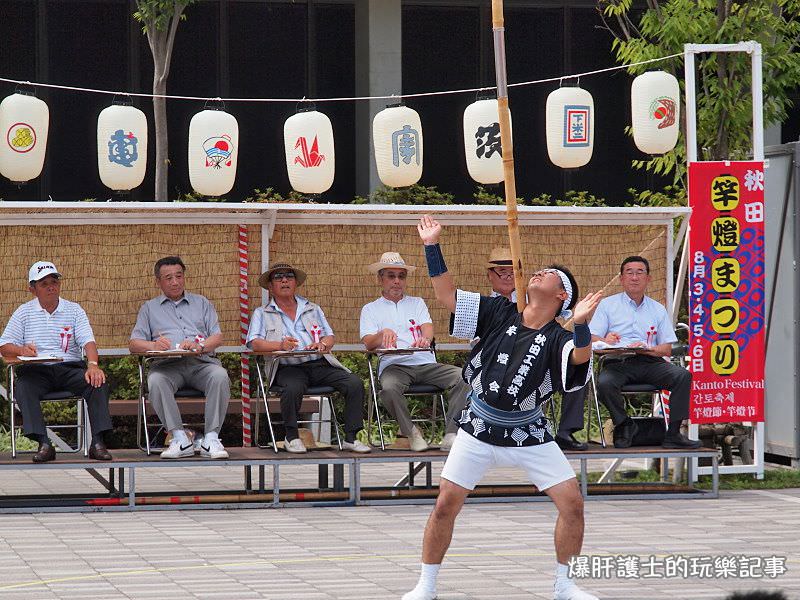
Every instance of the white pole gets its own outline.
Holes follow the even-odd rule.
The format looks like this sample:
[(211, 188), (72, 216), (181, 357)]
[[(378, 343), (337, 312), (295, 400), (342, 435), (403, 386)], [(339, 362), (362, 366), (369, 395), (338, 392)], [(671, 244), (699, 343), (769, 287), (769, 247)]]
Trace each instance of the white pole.
[(763, 113), (762, 62), (762, 49), (760, 43), (756, 42), (751, 42), (751, 59), (752, 67), (751, 71), (752, 83), (753, 138), (753, 159), (756, 161), (764, 161), (764, 136)]
[(685, 87), (686, 139), (687, 163), (696, 162), (697, 158), (696, 112), (695, 68), (694, 53), (695, 51), (692, 44), (684, 44), (685, 71)]

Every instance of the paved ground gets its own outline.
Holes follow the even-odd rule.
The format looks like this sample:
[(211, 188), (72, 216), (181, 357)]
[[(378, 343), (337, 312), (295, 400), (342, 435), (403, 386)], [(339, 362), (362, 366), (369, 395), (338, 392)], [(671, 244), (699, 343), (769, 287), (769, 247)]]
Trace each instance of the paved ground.
[[(171, 511), (128, 513), (0, 515), (0, 598), (30, 599), (191, 598), (303, 600), (398, 598), (416, 582), (422, 530), (429, 511), (429, 506), (383, 506), (379, 507)], [(651, 566), (627, 569), (640, 578), (587, 578), (584, 585), (605, 600), (696, 599), (723, 599), (730, 591), (760, 588), (785, 590), (789, 598), (800, 598), (800, 490), (723, 492), (719, 500), (593, 501), (586, 504), (587, 531), (584, 551), (596, 568), (618, 565), (618, 556), (634, 556)], [(556, 513), (549, 502), (467, 505), (459, 520), (452, 546), (440, 575), (440, 600), (550, 599), (553, 567), (552, 532)], [(171, 471), (172, 481), (164, 470), (136, 477), (139, 489), (237, 488), (241, 475), (222, 468)], [(97, 488), (86, 474), (51, 471), (43, 473), (2, 473), (0, 494)], [(729, 577), (643, 577), (648, 574), (665, 575), (667, 566), (682, 566), (678, 554), (686, 557), (685, 569)], [(746, 578), (769, 567), (773, 556), (786, 557), (787, 572), (777, 577)], [(286, 483), (314, 482), (315, 470), (286, 475)], [(635, 558), (618, 566), (635, 567)], [(375, 479), (395, 475), (375, 472)], [(501, 471), (492, 477), (509, 480)]]

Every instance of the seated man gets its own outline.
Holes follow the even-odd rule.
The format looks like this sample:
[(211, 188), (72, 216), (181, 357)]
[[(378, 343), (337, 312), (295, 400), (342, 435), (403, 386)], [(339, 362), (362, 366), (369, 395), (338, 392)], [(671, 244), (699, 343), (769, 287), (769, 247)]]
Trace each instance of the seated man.
[(247, 346), (256, 351), (270, 351), (315, 350), (319, 353), (304, 356), (281, 358), (272, 383), (282, 388), (280, 399), (281, 411), (285, 429), (285, 449), (292, 453), (305, 453), (307, 448), (299, 437), (297, 418), (306, 389), (313, 386), (331, 386), (345, 396), (345, 439), (342, 449), (362, 453), (370, 452), (370, 447), (358, 440), (357, 435), (363, 427), (364, 386), (360, 378), (352, 373), (330, 354), (335, 342), (334, 334), (321, 308), (309, 300), (297, 294), (296, 289), (306, 281), (306, 273), (286, 263), (274, 263), (259, 279), (259, 284), (270, 292), (270, 300), (268, 304), (255, 310), (251, 321), (247, 338)]
[(620, 390), (626, 384), (651, 384), (670, 391), (670, 422), (663, 444), (664, 448), (699, 448), (701, 443), (687, 438), (680, 431), (682, 421), (688, 417), (691, 374), (688, 370), (663, 359), (671, 355), (672, 344), (677, 339), (665, 307), (645, 294), (650, 278), (648, 261), (640, 256), (630, 256), (621, 263), (620, 280), (624, 292), (602, 299), (590, 324), (593, 341), (613, 346), (645, 348), (644, 352), (619, 357), (609, 356), (604, 362), (604, 367), (597, 376), (597, 398), (609, 409), (614, 425), (614, 445), (618, 448), (629, 448), (637, 429), (635, 422), (627, 416)]
[[(12, 315), (0, 339), (0, 352), (4, 358), (51, 356), (59, 357), (64, 362), (28, 364), (18, 368), (15, 386), (15, 397), (23, 416), (23, 430), (25, 435), (39, 444), (37, 452), (32, 457), (33, 462), (40, 463), (55, 460), (56, 452), (48, 437), (40, 403), (43, 396), (50, 392), (67, 391), (85, 398), (92, 434), (88, 457), (97, 460), (111, 460), (102, 435), (112, 427), (108, 406), (108, 391), (103, 371), (99, 368), (97, 347), (87, 315), (79, 304), (60, 298), (61, 276), (52, 262), (38, 261), (30, 268), (28, 276), (29, 289), (35, 298), (20, 306)], [(88, 365), (83, 362), (82, 351), (86, 354)]]
[[(422, 298), (405, 295), (407, 276), (417, 268), (407, 265), (397, 252), (385, 252), (378, 262), (369, 265), (368, 270), (377, 275), (378, 282), (382, 289), (381, 297), (362, 308), (360, 320), (360, 336), (368, 351), (383, 348), (429, 348), (435, 334), (428, 308)], [(423, 451), (428, 449), (428, 444), (419, 430), (413, 423), (404, 393), (412, 383), (433, 385), (448, 391), (448, 406), (445, 423), (445, 434), (441, 446), (441, 450), (449, 450), (456, 436), (458, 425), (455, 418), (459, 416), (465, 405), (470, 388), (461, 376), (461, 369), (455, 365), (438, 364), (432, 352), (416, 352), (409, 355), (386, 356), (381, 359), (378, 375), (381, 383), (381, 400), (389, 412), (398, 422), (401, 434), (409, 438), (411, 450)]]
[[(584, 428), (584, 406), (586, 394), (586, 386), (577, 390), (562, 393), (561, 416), (555, 440), (562, 450), (575, 450), (584, 451), (588, 449), (588, 445), (575, 439), (573, 434)], [(486, 266), (487, 270), (487, 276), (492, 287), (490, 297), (503, 296), (511, 302), (516, 303), (515, 283), (510, 249), (503, 247), (494, 247), (491, 252)]]
[[(222, 335), (216, 311), (210, 301), (203, 296), (185, 291), (185, 265), (179, 256), (170, 256), (159, 259), (154, 265), (155, 283), (162, 293), (142, 305), (128, 346), (132, 353), (178, 349), (189, 350), (197, 354), (189, 357), (167, 358), (152, 361), (147, 380), (150, 401), (164, 427), (172, 433), (172, 440), (168, 448), (162, 451), (161, 458), (174, 459), (194, 456), (195, 444), (199, 446), (201, 456), (214, 459), (228, 458), (228, 454), (219, 438), (219, 433), (224, 421), (230, 396), (230, 380), (227, 372), (213, 352), (222, 344)], [(206, 399), (204, 437), (193, 444), (184, 429), (183, 422), (174, 393), (184, 386), (202, 391)]]

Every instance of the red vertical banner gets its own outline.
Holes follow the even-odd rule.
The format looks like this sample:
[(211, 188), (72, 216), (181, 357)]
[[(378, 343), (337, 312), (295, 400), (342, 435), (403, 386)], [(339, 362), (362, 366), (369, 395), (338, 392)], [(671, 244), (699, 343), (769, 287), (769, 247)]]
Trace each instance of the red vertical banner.
[(765, 354), (764, 329), (764, 161), (726, 162), (695, 162), (689, 164), (689, 202), (692, 209), (689, 231), (690, 262), (689, 271), (690, 368), (693, 375), (689, 420), (694, 424), (751, 421), (764, 421), (764, 376)]

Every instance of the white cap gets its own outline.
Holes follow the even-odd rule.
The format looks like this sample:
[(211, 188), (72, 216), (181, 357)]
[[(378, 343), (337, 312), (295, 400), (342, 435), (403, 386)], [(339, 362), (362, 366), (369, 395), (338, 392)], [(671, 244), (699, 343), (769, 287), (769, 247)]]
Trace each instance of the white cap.
[(38, 261), (31, 266), (29, 270), (28, 282), (36, 282), (50, 275), (60, 277), (61, 275), (57, 270), (54, 264), (48, 261)]

